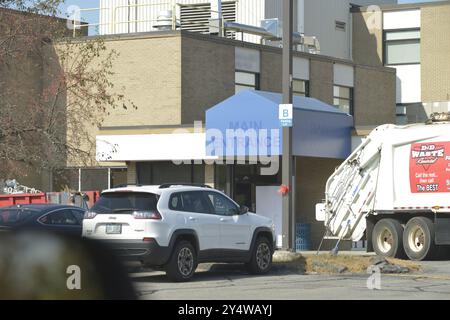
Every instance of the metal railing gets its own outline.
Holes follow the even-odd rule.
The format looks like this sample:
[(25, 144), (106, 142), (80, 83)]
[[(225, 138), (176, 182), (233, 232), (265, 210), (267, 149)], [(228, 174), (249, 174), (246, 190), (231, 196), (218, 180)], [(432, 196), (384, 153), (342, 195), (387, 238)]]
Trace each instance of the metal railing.
[[(72, 22), (73, 30), (73, 37), (76, 37), (77, 31), (83, 28), (98, 27), (106, 27), (99, 33), (104, 34), (131, 33), (130, 28), (125, 32), (120, 32), (120, 26), (125, 24), (129, 25), (133, 24), (134, 32), (139, 32), (139, 25), (146, 23), (151, 25), (143, 27), (147, 29), (152, 29), (156, 24), (162, 22), (157, 15), (162, 11), (172, 11), (171, 19), (171, 30), (176, 30), (181, 24), (180, 19), (177, 19), (177, 14), (180, 14), (182, 8), (198, 8), (198, 4), (188, 4), (176, 3), (173, 1), (164, 2), (148, 4), (132, 4), (101, 8), (102, 7), (78, 9), (73, 16)], [(219, 17), (219, 10), (207, 10), (210, 15), (210, 19), (206, 22), (201, 22), (189, 21), (189, 25), (199, 27), (209, 28), (213, 26), (210, 21), (213, 15)], [(92, 13), (97, 11), (99, 15), (99, 22), (93, 23), (82, 22), (82, 18), (83, 13)], [(156, 16), (156, 18), (143, 19), (139, 19), (139, 10), (137, 10), (143, 8), (149, 9), (156, 8), (160, 10), (154, 10), (151, 16)], [(218, 19), (220, 24), (216, 26), (221, 37), (225, 35), (225, 27), (226, 19)], [(125, 11), (128, 18), (121, 21), (120, 12)], [(106, 17), (107, 22), (102, 22), (100, 17), (103, 13)], [(131, 9), (135, 9), (132, 14)]]
[[(176, 11), (175, 13), (176, 5), (172, 0), (168, 2), (164, 2), (153, 4), (136, 4), (124, 5), (109, 7), (101, 7), (77, 9), (72, 19), (73, 33), (73, 37), (76, 37), (77, 31), (83, 28), (96, 27), (106, 27), (102, 34), (116, 34), (117, 32), (118, 26), (125, 24), (134, 24), (137, 32), (138, 28), (138, 24), (147, 23), (152, 24), (156, 22), (161, 22), (157, 19), (138, 19), (138, 11), (135, 11), (133, 19), (127, 19), (121, 22), (118, 16), (121, 10), (127, 9), (128, 16), (130, 16), (130, 9), (161, 7), (155, 14), (156, 16), (161, 11), (172, 10), (171, 22), (172, 20), (172, 30), (176, 30), (177, 26)], [(96, 12), (99, 14), (99, 20), (101, 20), (100, 15), (105, 14), (107, 17), (105, 22), (88, 23), (82, 22), (82, 13), (91, 13)], [(149, 28), (153, 28), (153, 24), (152, 26)]]
[(161, 7), (161, 10), (155, 11), (158, 15), (160, 11), (171, 10), (172, 12), (171, 20), (172, 22), (172, 30), (176, 30), (177, 24), (176, 14), (175, 9), (175, 5), (171, 2), (162, 2), (164, 3), (150, 4), (137, 4), (125, 5), (117, 6), (112, 8), (113, 12), (112, 20), (113, 30), (113, 34), (115, 34), (117, 30), (116, 29), (117, 26), (123, 24), (135, 24), (135, 28), (136, 28), (135, 32), (137, 32), (139, 23), (150, 23), (159, 22), (158, 17), (155, 19), (137, 19), (138, 14), (136, 11), (135, 14), (136, 18), (134, 20), (118, 21), (117, 16), (118, 10), (125, 9), (129, 9), (133, 8), (135, 9), (144, 8)]
[(99, 27), (105, 25), (107, 26), (111, 24), (109, 23), (84, 23), (80, 20), (82, 20), (82, 13), (85, 12), (98, 12), (100, 16), (102, 11), (109, 10), (109, 8), (85, 8), (81, 9), (81, 8), (76, 10), (76, 14), (73, 15), (72, 23), (73, 33), (73, 37), (76, 37), (76, 34), (77, 30), (81, 30), (83, 28), (95, 27)]

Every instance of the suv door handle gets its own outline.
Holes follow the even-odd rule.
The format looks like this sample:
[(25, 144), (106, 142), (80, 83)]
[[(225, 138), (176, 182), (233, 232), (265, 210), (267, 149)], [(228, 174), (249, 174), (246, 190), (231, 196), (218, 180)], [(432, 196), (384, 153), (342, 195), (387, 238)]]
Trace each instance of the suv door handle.
[(197, 219), (193, 217), (189, 217), (189, 220), (192, 221), (197, 221)]
[(223, 222), (227, 222), (231, 220), (227, 218), (226, 218), (221, 218), (220, 221)]

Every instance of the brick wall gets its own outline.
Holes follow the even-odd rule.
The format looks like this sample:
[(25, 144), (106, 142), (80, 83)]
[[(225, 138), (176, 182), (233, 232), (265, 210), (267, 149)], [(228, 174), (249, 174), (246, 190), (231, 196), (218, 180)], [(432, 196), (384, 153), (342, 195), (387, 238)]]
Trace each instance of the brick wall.
[(355, 78), (354, 101), (355, 106), (354, 117), (356, 126), (367, 126), (391, 123), (395, 123), (396, 119), (396, 91), (395, 93), (396, 79), (395, 70), (388, 72), (368, 67), (358, 66), (355, 69)]
[(422, 23), (421, 30), (421, 46), (422, 102), (450, 101), (450, 4), (436, 6), (423, 7), (421, 11), (421, 19)]
[(234, 47), (217, 41), (208, 40), (201, 37), (191, 37), (187, 34), (181, 38), (182, 61), (181, 84), (181, 122), (184, 124), (193, 124), (194, 121), (204, 121), (206, 110), (234, 94), (234, 74), (235, 70), (234, 55), (235, 54)]
[(319, 60), (315, 60), (311, 59), (310, 62), (310, 90), (311, 96), (320, 100), (326, 103), (333, 105), (333, 63), (331, 62)]

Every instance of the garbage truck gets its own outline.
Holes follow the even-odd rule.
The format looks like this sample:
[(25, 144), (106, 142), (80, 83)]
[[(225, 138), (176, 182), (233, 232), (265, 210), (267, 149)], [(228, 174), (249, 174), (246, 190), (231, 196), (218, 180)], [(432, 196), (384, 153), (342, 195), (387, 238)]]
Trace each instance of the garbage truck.
[(365, 238), (367, 242), (367, 251), (388, 257), (407, 258), (414, 260), (427, 260), (436, 258), (450, 247), (450, 113), (432, 115), (426, 123), (401, 126), (389, 124), (377, 127), (367, 137), (335, 171), (328, 179), (325, 188), (325, 201), (316, 205), (316, 220), (324, 222), (326, 230), (324, 238), (358, 241)]

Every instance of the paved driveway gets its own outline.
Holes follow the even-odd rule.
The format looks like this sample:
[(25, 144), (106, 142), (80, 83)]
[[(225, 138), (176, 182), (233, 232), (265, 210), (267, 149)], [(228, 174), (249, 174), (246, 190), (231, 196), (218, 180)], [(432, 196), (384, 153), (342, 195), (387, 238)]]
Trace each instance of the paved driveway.
[(252, 276), (247, 274), (242, 270), (226, 270), (198, 272), (193, 281), (186, 283), (170, 283), (161, 272), (142, 272), (130, 274), (141, 299), (188, 300), (221, 299), (225, 300), (232, 299), (240, 300), (253, 299), (369, 299), (450, 299), (450, 261), (434, 261), (432, 262), (422, 262), (423, 272), (414, 274), (396, 275), (381, 275), (380, 282), (381, 290), (368, 290), (367, 285), (367, 280), (370, 275), (363, 274), (353, 275), (304, 275), (280, 273), (263, 276)]

